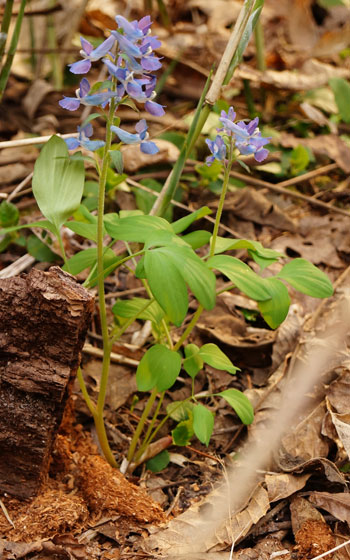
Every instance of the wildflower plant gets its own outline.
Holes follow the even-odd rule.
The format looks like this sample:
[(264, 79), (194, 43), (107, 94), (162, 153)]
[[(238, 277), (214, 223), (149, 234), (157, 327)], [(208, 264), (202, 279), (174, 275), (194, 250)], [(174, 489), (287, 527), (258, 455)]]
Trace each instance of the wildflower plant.
[[(210, 404), (222, 397), (235, 411), (244, 424), (253, 422), (253, 408), (246, 396), (232, 387), (214, 395), (195, 395), (195, 377), (205, 364), (235, 374), (238, 369), (216, 344), (209, 343), (200, 347), (187, 341), (203, 310), (214, 310), (217, 294), (215, 269), (232, 282), (227, 289), (237, 288), (257, 302), (262, 315), (270, 328), (276, 328), (287, 316), (290, 301), (285, 281), (298, 290), (315, 297), (329, 297), (332, 293), (332, 285), (324, 274), (304, 259), (296, 259), (284, 265), (276, 276), (263, 276), (241, 260), (223, 253), (244, 248), (262, 271), (283, 257), (280, 253), (263, 247), (258, 241), (218, 237), (218, 232), (232, 164), (241, 155), (252, 155), (259, 163), (267, 157), (268, 138), (263, 137), (258, 127), (258, 120), (235, 122), (236, 115), (232, 107), (220, 116), (221, 127), (215, 139), (206, 141), (211, 154), (207, 158), (207, 166), (217, 160), (223, 164), (223, 184), (213, 234), (199, 230), (186, 235), (187, 228), (211, 211), (205, 206), (172, 223), (159, 216), (132, 212), (104, 213), (105, 192), (108, 171), (112, 163), (122, 172), (121, 144), (138, 144), (142, 152), (153, 156), (158, 150), (156, 143), (149, 140), (146, 119), (140, 119), (132, 133), (119, 126), (118, 107), (124, 103), (142, 103), (150, 115), (162, 116), (165, 110), (155, 99), (156, 72), (162, 65), (154, 51), (160, 44), (157, 38), (151, 35), (151, 21), (149, 15), (131, 23), (121, 16), (116, 16), (118, 28), (96, 49), (82, 37), (82, 60), (70, 65), (70, 71), (76, 74), (86, 74), (98, 59), (108, 68), (109, 80), (92, 86), (84, 76), (74, 97), (64, 97), (59, 104), (69, 111), (77, 110), (81, 103), (107, 110), (105, 141), (93, 140), (92, 120), (99, 114), (94, 113), (78, 129), (78, 136), (64, 141), (55, 135), (44, 147), (35, 165), (33, 191), (40, 209), (47, 220), (35, 223), (53, 232), (59, 240), (67, 271), (76, 274), (85, 269), (90, 270), (85, 286), (91, 287), (97, 284), (99, 309), (104, 352), (100, 386), (97, 402), (91, 400), (80, 369), (77, 374), (82, 392), (94, 420), (102, 451), (111, 465), (118, 466), (108, 441), (103, 416), (112, 346), (136, 319), (152, 322), (153, 343), (146, 351), (137, 368), (136, 379), (138, 389), (150, 395), (132, 439), (122, 470), (130, 469), (171, 444), (187, 445), (194, 435), (205, 445), (209, 444), (214, 424), (214, 416)], [(105, 277), (123, 264), (144, 284), (148, 298), (118, 299), (113, 307), (114, 324), (108, 326), (104, 286)], [(84, 157), (79, 151), (70, 156), (67, 152), (81, 147), (94, 153), (96, 169), (99, 176), (97, 217), (81, 203), (84, 187)], [(174, 384), (182, 369), (191, 378), (192, 392), (184, 401), (170, 403), (161, 421), (158, 420), (165, 394)], [(96, 244), (67, 260), (60, 232), (62, 224)], [(172, 326), (181, 327), (188, 313), (190, 289), (199, 305), (177, 342), (173, 340)], [(168, 418), (178, 422), (170, 437), (155, 440)], [(200, 99), (193, 126), (200, 130), (200, 113), (207, 88)], [(194, 139), (189, 138), (174, 170), (183, 163)], [(121, 257), (114, 254), (113, 247), (117, 240), (125, 243), (125, 253)], [(202, 259), (195, 250), (209, 243), (209, 251)], [(151, 414), (151, 419), (145, 431), (146, 421)], [(113, 136), (117, 143), (112, 146)]]

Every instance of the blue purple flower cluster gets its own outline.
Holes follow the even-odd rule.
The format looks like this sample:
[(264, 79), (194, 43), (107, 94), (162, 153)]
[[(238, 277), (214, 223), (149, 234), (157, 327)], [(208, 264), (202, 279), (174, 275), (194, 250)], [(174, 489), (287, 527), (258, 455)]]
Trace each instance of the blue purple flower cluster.
[[(154, 101), (155, 94), (156, 76), (152, 73), (161, 67), (160, 59), (152, 52), (162, 44), (156, 37), (150, 35), (151, 20), (149, 16), (145, 16), (141, 20), (130, 22), (122, 16), (115, 17), (119, 29), (111, 31), (111, 35), (96, 48), (87, 40), (81, 36), (81, 51), (82, 59), (68, 66), (73, 74), (85, 74), (90, 70), (92, 62), (102, 59), (109, 72), (110, 85), (114, 82), (116, 87), (102, 87), (99, 91), (91, 87), (89, 81), (84, 77), (81, 81), (75, 97), (64, 97), (59, 102), (60, 106), (71, 111), (77, 110), (81, 104), (91, 106), (99, 106), (103, 108), (114, 98), (118, 105), (126, 96), (144, 105), (146, 111), (152, 115), (160, 117), (164, 115), (163, 106)], [(147, 141), (148, 136), (146, 120), (142, 119), (135, 125), (136, 133), (132, 134), (116, 126), (111, 126), (111, 130), (116, 133), (121, 141), (127, 144), (139, 144), (142, 151), (149, 154), (154, 154), (158, 152), (158, 148), (154, 142)], [(80, 145), (90, 150), (95, 150), (105, 144), (100, 141), (93, 141), (89, 140), (92, 134), (92, 128), (91, 123), (82, 128), (78, 127), (79, 137), (66, 142), (70, 150)], [(117, 44), (117, 55), (112, 53)]]
[(233, 139), (235, 147), (243, 155), (253, 155), (256, 161), (261, 162), (267, 157), (269, 152), (264, 146), (269, 143), (271, 138), (262, 137), (258, 127), (259, 121), (258, 117), (247, 123), (241, 121), (234, 123), (236, 116), (235, 110), (231, 106), (227, 112), (221, 111), (220, 121), (223, 126), (217, 130), (220, 134), (217, 135), (214, 141), (207, 139), (206, 142), (212, 154), (213, 155), (207, 157), (206, 162), (209, 167), (215, 160), (217, 160), (225, 162), (227, 148), (224, 140), (222, 136), (224, 134)]

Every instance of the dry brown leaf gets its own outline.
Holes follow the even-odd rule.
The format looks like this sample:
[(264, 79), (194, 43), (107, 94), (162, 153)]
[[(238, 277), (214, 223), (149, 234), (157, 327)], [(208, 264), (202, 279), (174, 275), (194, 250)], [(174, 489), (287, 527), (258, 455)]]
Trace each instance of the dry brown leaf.
[[(129, 368), (119, 365), (111, 364), (110, 369), (108, 385), (109, 389), (107, 393), (106, 403), (109, 408), (114, 411), (116, 410), (126, 402), (129, 397), (137, 391), (135, 372)], [(99, 386), (101, 374), (101, 361), (97, 360), (91, 360), (83, 367), (83, 373), (89, 387), (92, 385), (92, 389), (97, 395), (99, 390)]]
[(285, 455), (284, 457), (278, 459), (278, 466), (285, 472), (301, 474), (305, 472), (311, 472), (311, 474), (320, 473), (320, 472), (326, 477), (329, 482), (341, 485), (341, 486), (348, 487), (344, 476), (338, 469), (334, 463), (325, 458), (317, 458), (297, 464), (295, 459)]
[(345, 371), (344, 375), (339, 379), (330, 384), (327, 393), (327, 397), (329, 402), (336, 412), (342, 414), (348, 412), (349, 408), (350, 382), (350, 371)]
[(283, 499), (293, 494), (304, 487), (307, 481), (310, 477), (311, 473), (306, 474), (298, 476), (290, 474), (283, 473), (281, 474), (272, 474), (274, 475), (266, 474), (265, 476), (265, 480), (267, 488), (269, 500), (272, 502)]
[(291, 134), (287, 133), (281, 133), (278, 139), (278, 143), (284, 147), (289, 147), (293, 148), (302, 145), (311, 149), (315, 155), (325, 155), (336, 162), (343, 171), (350, 174), (350, 149), (346, 143), (338, 136), (333, 134), (322, 135), (311, 138), (297, 138)]
[(321, 492), (313, 491), (309, 496), (309, 500), (315, 505), (329, 512), (335, 517), (341, 521), (346, 521), (350, 526), (350, 493), (335, 493)]
[(294, 535), (298, 532), (305, 523), (306, 522), (311, 520), (324, 522), (324, 518), (320, 512), (306, 499), (297, 495), (292, 501), (290, 505), (291, 516), (292, 528)]
[(325, 413), (325, 407), (324, 403), (320, 403), (295, 429), (284, 437), (282, 441), (284, 448), (290, 456), (305, 460), (321, 457), (326, 457), (329, 450), (329, 446), (325, 438), (321, 437), (321, 431), (322, 423)]
[(301, 257), (308, 260), (316, 265), (322, 264), (330, 266), (338, 269), (343, 268), (344, 264), (342, 260), (338, 257), (335, 246), (329, 233), (319, 228), (317, 228), (304, 237), (298, 234), (291, 235), (289, 234), (283, 235), (273, 240), (271, 247), (273, 249), (294, 257)]
[[(280, 230), (295, 231), (295, 224), (277, 205), (272, 202), (262, 193), (251, 187), (246, 187), (233, 193), (228, 194), (225, 200), (225, 204), (224, 211), (230, 210), (233, 214), (245, 220), (264, 225), (270, 225)], [(216, 201), (210, 204), (210, 207), (215, 208), (218, 206), (218, 202)]]
[(188, 510), (171, 521), (165, 529), (156, 529), (152, 536), (144, 543), (148, 552), (156, 549), (161, 553), (165, 554), (171, 552), (173, 556), (195, 552), (206, 552), (218, 546), (223, 548), (243, 538), (254, 524), (258, 522), (266, 513), (269, 508), (269, 502), (266, 490), (259, 483), (252, 494), (246, 507), (241, 511), (232, 515), (230, 520), (229, 510), (227, 514), (227, 521), (216, 533), (214, 537), (206, 540), (205, 536), (199, 540), (193, 541), (193, 534), (199, 534), (212, 515), (216, 516), (215, 505), (217, 497), (227, 494), (227, 488), (225, 484), (206, 498), (203, 502), (193, 504)]
[(335, 414), (328, 405), (328, 410), (342, 446), (343, 446), (348, 458), (350, 458), (350, 413), (340, 414)]
[(297, 91), (306, 91), (324, 86), (328, 84), (330, 78), (335, 77), (341, 77), (347, 79), (350, 77), (350, 69), (336, 67), (329, 64), (323, 63), (315, 59), (309, 59), (297, 70), (288, 70), (278, 71), (269, 69), (263, 72), (243, 64), (235, 71), (235, 78), (247, 79), (257, 86), (262, 85), (268, 85), (283, 89)]

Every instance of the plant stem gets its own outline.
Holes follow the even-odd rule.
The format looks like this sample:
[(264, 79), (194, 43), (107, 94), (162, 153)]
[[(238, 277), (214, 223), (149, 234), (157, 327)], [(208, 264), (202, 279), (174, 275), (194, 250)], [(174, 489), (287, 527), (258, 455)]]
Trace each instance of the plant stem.
[(0, 75), (0, 101), (1, 101), (10, 74), (11, 68), (16, 50), (18, 42), (23, 19), (26, 4), (26, 0), (21, 0), (17, 18), (14, 31), (13, 32), (9, 49), (5, 63), (1, 70)]
[(56, 236), (58, 240), (63, 259), (68, 272), (70, 273), (70, 269), (69, 265), (65, 251), (63, 242), (60, 230), (58, 229), (57, 228)]
[(93, 417), (96, 413), (96, 407), (93, 403), (88, 393), (84, 378), (83, 377), (82, 371), (80, 366), (79, 365), (77, 372), (77, 377), (81, 391), (83, 395), (85, 401)]
[(232, 163), (232, 159), (234, 146), (233, 137), (231, 137), (230, 140), (229, 152), (227, 165), (225, 167), (224, 178), (218, 207), (216, 215), (210, 249), (209, 258), (214, 256), (217, 237), (221, 219), (224, 203), (227, 191)]
[(5, 8), (3, 18), (1, 25), (0, 36), (0, 65), (1, 67), (1, 62), (5, 49), (6, 42), (8, 34), (9, 27), (11, 19), (14, 0), (7, 0), (5, 4)]
[(263, 28), (260, 19), (259, 19), (257, 23), (254, 31), (255, 39), (256, 50), (257, 64), (258, 69), (263, 72), (266, 70), (265, 52)]
[(134, 456), (136, 448), (138, 441), (143, 429), (148, 416), (154, 403), (157, 396), (157, 388), (154, 388), (144, 409), (142, 415), (132, 438), (128, 453), (127, 459), (130, 464)]
[(140, 447), (135, 456), (135, 462), (137, 462), (143, 454), (149, 443), (153, 428), (159, 413), (165, 395), (165, 391), (163, 391), (161, 395), (157, 404), (157, 406), (152, 418), (151, 422), (147, 430), (146, 434), (142, 443)]
[(109, 160), (109, 153), (112, 137), (111, 125), (116, 107), (115, 99), (110, 100), (110, 106), (106, 131), (106, 138), (103, 155), (103, 159), (101, 173), (99, 182), (98, 205), (97, 236), (97, 267), (98, 275), (97, 280), (101, 326), (103, 345), (103, 357), (100, 387), (94, 419), (98, 437), (103, 452), (105, 457), (110, 464), (115, 467), (118, 466), (110, 449), (104, 425), (103, 414), (107, 388), (110, 362), (111, 344), (109, 338), (104, 287), (104, 265), (103, 261), (104, 245), (104, 226), (103, 222), (104, 214), (105, 190)]
[(191, 321), (178, 341), (175, 345), (173, 349), (175, 351), (179, 350), (179, 349), (192, 331), (197, 322), (198, 321), (203, 310), (204, 309), (202, 305), (199, 305), (196, 311), (193, 316)]

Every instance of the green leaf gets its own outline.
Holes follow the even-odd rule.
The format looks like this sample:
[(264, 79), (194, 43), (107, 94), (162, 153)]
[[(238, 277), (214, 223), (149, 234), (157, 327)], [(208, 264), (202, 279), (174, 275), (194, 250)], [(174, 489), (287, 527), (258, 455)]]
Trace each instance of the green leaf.
[(170, 456), (168, 451), (167, 450), (163, 450), (157, 455), (146, 462), (146, 468), (150, 470), (151, 472), (156, 473), (161, 471), (166, 468), (170, 461)]
[(180, 326), (185, 318), (188, 307), (188, 294), (185, 281), (175, 265), (164, 252), (164, 248), (147, 251), (144, 258), (144, 267), (149, 285), (153, 295), (168, 317), (176, 326)]
[(125, 318), (130, 318), (135, 317), (144, 320), (149, 320), (158, 324), (162, 319), (165, 314), (156, 301), (152, 301), (142, 298), (133, 298), (129, 300), (119, 300), (112, 306), (112, 312), (117, 316)]
[(179, 422), (193, 417), (191, 416), (194, 405), (191, 401), (174, 401), (170, 403), (166, 406), (167, 413), (172, 419)]
[(67, 228), (74, 232), (78, 235), (87, 239), (97, 242), (97, 224), (75, 221), (68, 221), (64, 223)]
[[(204, 178), (210, 181), (216, 181), (219, 177), (223, 169), (223, 164), (217, 160), (215, 160), (209, 167), (206, 163), (198, 165), (195, 166), (195, 170)], [(220, 181), (221, 185), (222, 188), (222, 181)]]
[(333, 287), (327, 276), (310, 262), (301, 258), (296, 258), (285, 265), (277, 275), (277, 278), (282, 278), (297, 290), (301, 292), (316, 298), (325, 298), (330, 297), (333, 293)]
[(198, 372), (202, 369), (203, 365), (203, 360), (199, 354), (200, 348), (195, 344), (189, 344), (184, 348), (185, 358), (183, 362), (183, 367), (190, 377), (194, 379)]
[(83, 161), (71, 160), (69, 157), (68, 149), (63, 139), (57, 136), (53, 136), (43, 148), (35, 164), (32, 184), (35, 198), (42, 213), (55, 227), (57, 231), (67, 219), (79, 208), (84, 188), (84, 180), (85, 174)]
[(171, 225), (173, 230), (176, 234), (180, 233), (187, 229), (194, 221), (198, 220), (207, 215), (211, 214), (213, 212), (209, 208), (205, 206), (172, 223)]
[(195, 250), (209, 243), (211, 237), (211, 233), (205, 230), (199, 230), (192, 232), (182, 236), (182, 240), (184, 241), (191, 246), (193, 250)]
[(194, 432), (199, 441), (207, 446), (208, 446), (212, 433), (214, 425), (214, 417), (213, 413), (201, 404), (197, 404), (193, 410), (193, 426)]
[(299, 175), (301, 173), (306, 169), (310, 162), (310, 153), (308, 149), (301, 145), (297, 145), (292, 151), (290, 155), (290, 166), (291, 172), (293, 176)]
[(214, 274), (209, 268), (206, 263), (202, 261), (194, 251), (189, 247), (171, 246), (173, 247), (164, 247), (155, 250), (160, 252), (171, 262), (175, 265), (185, 281), (189, 286), (193, 293), (204, 308), (210, 310), (214, 308), (216, 299), (216, 294), (215, 289), (216, 279)]
[[(97, 261), (97, 247), (93, 247), (81, 251), (77, 253), (72, 257), (68, 260), (69, 270), (72, 275), (77, 275), (84, 270), (93, 266)], [(65, 271), (66, 269), (64, 266), (63, 268)]]
[(137, 386), (139, 391), (148, 391), (156, 387), (160, 393), (170, 388), (174, 383), (181, 369), (181, 358), (179, 354), (160, 344), (156, 344), (147, 351), (142, 358), (137, 368), (136, 377)]
[[(97, 250), (95, 246), (77, 253), (68, 260), (68, 267), (65, 265), (62, 269), (74, 275), (78, 274), (83, 270), (89, 268), (93, 268), (97, 261)], [(104, 248), (103, 260), (104, 270), (104, 277), (108, 276), (118, 264), (120, 257), (116, 256), (112, 249), (108, 248)], [(96, 269), (90, 278), (88, 284), (90, 288), (95, 286), (97, 282), (97, 271)]]
[(227, 371), (234, 375), (239, 368), (235, 367), (232, 363), (230, 359), (225, 355), (217, 345), (212, 343), (209, 343), (202, 346), (199, 350), (199, 354), (203, 361), (207, 364), (217, 369)]
[(160, 231), (169, 231), (173, 233), (171, 226), (165, 219), (155, 216), (145, 215), (147, 216), (133, 216), (125, 218), (120, 218), (114, 217), (114, 224), (110, 219), (104, 223), (107, 231), (112, 238), (117, 240), (121, 240), (129, 242), (134, 242), (145, 243), (150, 234), (159, 232)]
[(251, 403), (245, 395), (241, 392), (235, 389), (229, 389), (217, 394), (218, 396), (222, 396), (235, 411), (241, 420), (244, 424), (248, 425), (252, 423), (254, 419), (254, 410)]
[(112, 162), (119, 174), (123, 174), (123, 156), (120, 150), (110, 150), (109, 153)]
[(270, 294), (265, 286), (264, 280), (259, 276), (247, 265), (238, 259), (227, 255), (221, 255), (219, 256), (215, 256), (208, 260), (208, 265), (212, 268), (217, 269), (230, 279), (240, 290), (251, 298), (257, 301), (262, 301), (270, 299)]
[(181, 421), (171, 433), (173, 440), (174, 445), (182, 446), (186, 446), (190, 444), (190, 441), (194, 434), (193, 425), (193, 421), (192, 417), (187, 420)]
[(349, 101), (350, 97), (350, 86), (349, 82), (342, 78), (330, 78), (329, 82), (334, 94), (336, 103), (338, 107), (340, 115), (343, 121), (350, 124), (350, 105)]
[(27, 228), (36, 227), (40, 227), (49, 231), (54, 234), (56, 234), (56, 230), (52, 223), (47, 220), (41, 220), (39, 221), (38, 221), (22, 225), (18, 225), (0, 229), (0, 235), (4, 235), (8, 233), (11, 233), (18, 230)]
[(0, 227), (5, 228), (17, 225), (19, 218), (19, 212), (16, 206), (10, 202), (3, 200), (0, 205)]
[(34, 257), (37, 261), (42, 262), (47, 262), (49, 263), (57, 261), (60, 257), (56, 254), (35, 235), (30, 235), (27, 240), (27, 250), (30, 255)]
[(96, 112), (89, 115), (83, 122), (80, 126), (82, 130), (87, 124), (88, 124), (97, 118), (101, 117), (101, 114)]
[(271, 249), (265, 248), (260, 242), (251, 240), (241, 239), (233, 239), (220, 237), (218, 236), (216, 241), (215, 250), (215, 254), (222, 253), (226, 251), (231, 250), (247, 249), (251, 254), (255, 253), (264, 259), (270, 259), (276, 260), (281, 257), (285, 256), (284, 254)]
[(145, 255), (144, 266), (152, 293), (173, 323), (178, 326), (182, 323), (187, 312), (188, 304), (187, 283), (195, 296), (205, 309), (212, 309), (215, 305), (216, 294), (215, 289), (215, 275), (190, 247), (184, 246), (167, 246), (147, 251)]
[(290, 300), (287, 288), (281, 281), (276, 278), (272, 277), (265, 279), (265, 281), (271, 295), (271, 299), (264, 301), (258, 302), (259, 309), (266, 323), (273, 329), (277, 328), (284, 320), (287, 316), (290, 304)]

